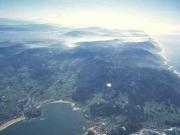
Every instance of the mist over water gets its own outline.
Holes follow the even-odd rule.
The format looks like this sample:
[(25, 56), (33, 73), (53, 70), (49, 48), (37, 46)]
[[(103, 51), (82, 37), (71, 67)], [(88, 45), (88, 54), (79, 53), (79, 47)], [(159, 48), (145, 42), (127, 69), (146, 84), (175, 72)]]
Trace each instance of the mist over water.
[(163, 50), (162, 54), (163, 52), (163, 54), (167, 59), (168, 64), (173, 66), (173, 68), (179, 72), (180, 72), (180, 59), (179, 61), (180, 55), (180, 33), (174, 34), (170, 34), (172, 33), (168, 34), (158, 35), (156, 38), (160, 44), (160, 45)]

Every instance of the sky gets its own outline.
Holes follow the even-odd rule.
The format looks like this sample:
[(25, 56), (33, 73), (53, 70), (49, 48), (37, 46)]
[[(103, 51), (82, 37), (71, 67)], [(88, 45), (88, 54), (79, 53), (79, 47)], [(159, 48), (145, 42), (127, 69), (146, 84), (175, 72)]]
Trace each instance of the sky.
[(58, 24), (65, 26), (77, 27), (98, 26), (107, 28), (130, 29), (138, 29), (156, 33), (161, 32), (177, 31), (180, 32), (180, 0), (0, 0), (0, 18), (9, 18), (25, 20), (32, 20), (38, 22)]

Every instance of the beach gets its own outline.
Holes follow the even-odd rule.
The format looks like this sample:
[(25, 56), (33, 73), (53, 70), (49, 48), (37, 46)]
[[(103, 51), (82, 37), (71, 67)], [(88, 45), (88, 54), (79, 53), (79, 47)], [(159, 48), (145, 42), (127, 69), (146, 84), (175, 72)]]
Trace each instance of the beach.
[(53, 103), (63, 103), (70, 104), (71, 108), (72, 106), (73, 111), (77, 111), (81, 109), (78, 107), (76, 107), (76, 104), (70, 101), (61, 100), (57, 100), (55, 101), (50, 102)]
[(0, 125), (0, 131), (1, 131), (16, 123), (21, 122), (19, 121), (25, 120), (25, 116), (20, 116), (22, 117), (18, 117), (14, 119), (10, 120), (5, 123)]

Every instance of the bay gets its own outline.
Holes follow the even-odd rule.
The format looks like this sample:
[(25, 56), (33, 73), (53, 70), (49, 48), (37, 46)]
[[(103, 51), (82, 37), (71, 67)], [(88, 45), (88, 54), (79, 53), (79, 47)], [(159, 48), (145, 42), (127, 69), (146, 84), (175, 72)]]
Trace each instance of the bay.
[(82, 134), (84, 126), (86, 125), (86, 121), (81, 111), (73, 111), (71, 106), (69, 104), (61, 103), (58, 103), (54, 104), (49, 104), (42, 107), (42, 116), (39, 118), (34, 119), (26, 121), (23, 121), (13, 125), (4, 130), (0, 132), (0, 135), (77, 135)]

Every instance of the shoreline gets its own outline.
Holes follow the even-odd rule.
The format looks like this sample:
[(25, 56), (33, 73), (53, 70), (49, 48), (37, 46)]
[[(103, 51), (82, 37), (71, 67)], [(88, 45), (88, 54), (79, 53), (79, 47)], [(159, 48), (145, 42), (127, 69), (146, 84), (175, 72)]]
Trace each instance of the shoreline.
[(77, 111), (81, 109), (80, 108), (75, 106), (77, 105), (73, 102), (64, 100), (56, 100), (49, 103), (51, 104), (62, 103), (69, 104), (72, 108), (73, 111)]
[(164, 59), (163, 63), (164, 61), (164, 65), (166, 65), (169, 71), (170, 71), (176, 75), (177, 75), (178, 78), (180, 78), (180, 72), (177, 70), (176, 69), (174, 66), (169, 64), (169, 60), (165, 54), (165, 51), (162, 44), (161, 43), (157, 38), (154, 37), (152, 38), (156, 40), (154, 41), (158, 44), (157, 45), (161, 50), (159, 53), (159, 55)]
[[(25, 116), (22, 116), (15, 118), (7, 121), (7, 122), (0, 124), (0, 132), (5, 129), (11, 126), (12, 125), (16, 124), (17, 123), (26, 119), (26, 117)], [(48, 102), (44, 104), (54, 104), (62, 103), (69, 104), (74, 112), (75, 111), (82, 110), (80, 108), (76, 106), (76, 104), (70, 101), (62, 100), (53, 100), (55, 101), (51, 101), (48, 103)], [(42, 103), (41, 105), (37, 106), (37, 108), (41, 108), (42, 107)]]
[(17, 123), (26, 119), (25, 116), (22, 116), (18, 117), (14, 119), (8, 121), (0, 125), (0, 132), (5, 129), (12, 125), (16, 124)]

